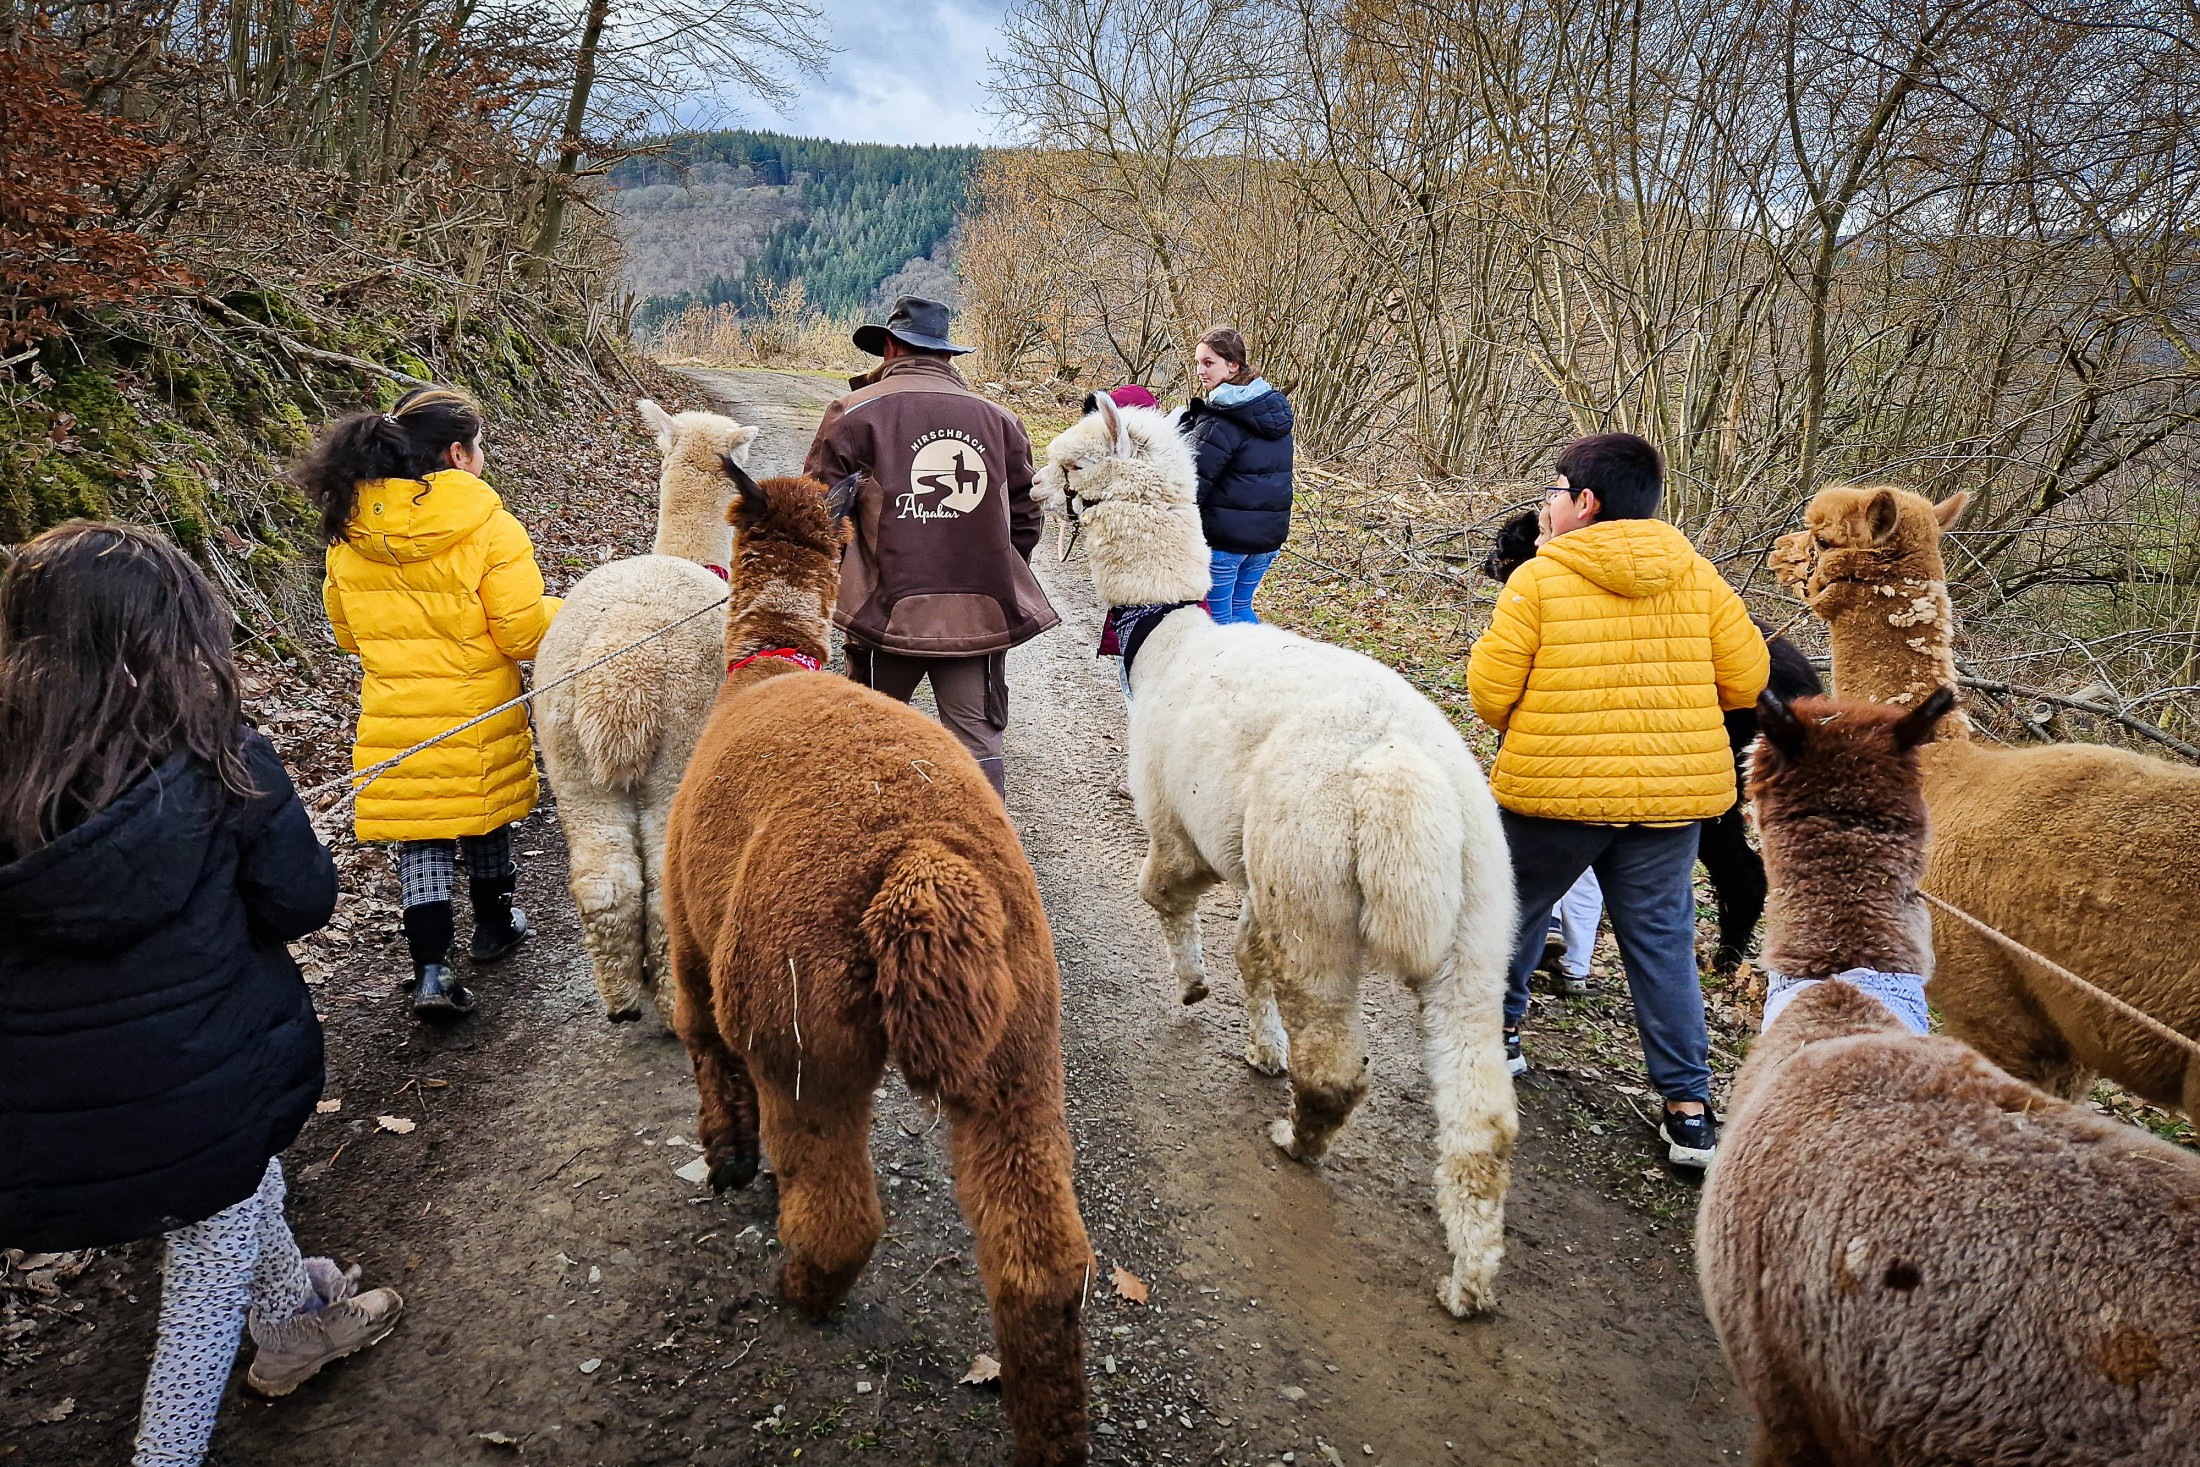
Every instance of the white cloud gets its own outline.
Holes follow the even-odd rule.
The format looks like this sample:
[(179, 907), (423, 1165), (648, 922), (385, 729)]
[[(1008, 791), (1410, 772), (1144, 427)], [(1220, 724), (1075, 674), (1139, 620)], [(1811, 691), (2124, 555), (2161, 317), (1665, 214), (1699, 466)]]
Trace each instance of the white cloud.
[(1006, 0), (822, 0), (837, 50), (822, 78), (808, 79), (784, 116), (733, 94), (707, 99), (706, 108), (720, 114), (707, 125), (727, 125), (722, 114), (733, 111), (746, 126), (839, 140), (918, 145), (987, 143), (993, 140), (993, 120), (986, 114), (988, 50), (996, 46)]

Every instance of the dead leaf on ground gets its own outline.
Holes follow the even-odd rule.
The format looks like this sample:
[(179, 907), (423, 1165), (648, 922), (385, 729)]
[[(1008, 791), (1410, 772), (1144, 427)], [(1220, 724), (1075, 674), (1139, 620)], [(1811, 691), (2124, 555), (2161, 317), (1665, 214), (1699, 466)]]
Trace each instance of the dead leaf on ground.
[(477, 1439), (492, 1445), (517, 1449), (520, 1445), (519, 1439), (500, 1430), (476, 1432)]
[(341, 1110), (342, 1100), (333, 1098), (321, 1100), (316, 1103), (316, 1112), (320, 1114), (332, 1114)]
[(56, 1424), (66, 1419), (75, 1409), (77, 1400), (73, 1397), (67, 1397), (56, 1405), (35, 1414), (34, 1420), (42, 1424)]
[(999, 1381), (1001, 1370), (1000, 1362), (989, 1354), (980, 1353), (974, 1359), (967, 1373), (958, 1383), (966, 1385), (980, 1385)]
[(1149, 1287), (1137, 1276), (1118, 1264), (1113, 1271), (1112, 1280), (1114, 1291), (1117, 1297), (1139, 1304), (1147, 1304), (1149, 1297)]
[(389, 1115), (381, 1115), (376, 1118), (377, 1128), (401, 1135), (409, 1134), (416, 1129), (417, 1123), (410, 1119)]

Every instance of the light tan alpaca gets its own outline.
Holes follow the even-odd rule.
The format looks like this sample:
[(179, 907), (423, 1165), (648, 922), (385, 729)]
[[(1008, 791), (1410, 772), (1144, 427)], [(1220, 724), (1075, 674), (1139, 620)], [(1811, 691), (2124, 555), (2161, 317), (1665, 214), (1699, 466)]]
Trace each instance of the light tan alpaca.
[[(1921, 756), (1934, 842), (1924, 888), (2186, 1034), (2200, 1037), (2200, 838), (2200, 770), (2093, 744), (2001, 748), (1972, 741), (1968, 721), (1951, 715)], [(1834, 687), (1839, 696), (1914, 706), (1935, 686), (1954, 683), (1953, 624), (1939, 539), (1965, 508), (1961, 494), (1937, 506), (1891, 486), (1843, 486), (1824, 490), (1806, 507), (1806, 530), (1780, 539), (1774, 566), (1831, 627)], [(1933, 922), (1937, 970), (1928, 993), (1950, 1032), (2008, 1071), (2066, 1098), (2082, 1097), (2098, 1072), (2152, 1101), (2200, 1118), (2200, 1059), (1943, 915)]]
[[(543, 696), (536, 707), (543, 754), (568, 846), (569, 881), (599, 994), (613, 1023), (638, 1019), (646, 992), (669, 1027), (674, 1013), (660, 887), (665, 831), (674, 793), (725, 674), (724, 618), (705, 614)], [(572, 588), (536, 659), (536, 678), (544, 683), (724, 599), (733, 533), (726, 514), (736, 491), (725, 462), (743, 462), (758, 429), (709, 412), (667, 414), (651, 401), (636, 404), (662, 450), (657, 538), (652, 553), (599, 566)]]

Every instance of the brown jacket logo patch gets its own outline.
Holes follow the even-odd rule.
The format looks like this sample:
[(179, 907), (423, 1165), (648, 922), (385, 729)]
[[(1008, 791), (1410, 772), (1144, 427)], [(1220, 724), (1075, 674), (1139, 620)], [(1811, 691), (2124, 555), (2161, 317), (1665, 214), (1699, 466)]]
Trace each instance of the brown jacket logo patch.
[[(957, 518), (976, 508), (983, 501), (990, 479), (982, 448), (976, 440), (957, 429), (941, 428), (924, 434), (911, 445), (910, 487), (896, 498), (899, 518), (924, 520)], [(934, 495), (942, 496), (935, 505), (926, 502)]]

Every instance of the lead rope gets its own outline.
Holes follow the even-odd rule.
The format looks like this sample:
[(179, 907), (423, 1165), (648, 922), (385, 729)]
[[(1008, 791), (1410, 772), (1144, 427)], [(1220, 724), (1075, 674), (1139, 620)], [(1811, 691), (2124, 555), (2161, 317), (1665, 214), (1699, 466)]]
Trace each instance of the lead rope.
[(347, 784), (353, 785), (341, 799), (309, 814), (315, 821), (335, 815), (353, 802), (367, 786), (406, 759), (513, 708), (531, 703), (538, 696), (565, 684), (692, 621), (728, 604), (730, 594), (680, 617), (623, 646), (414, 745), (379, 763), (312, 787), (299, 794), (302, 802)]
[(2200, 1058), (2200, 1043), (2098, 986), (1965, 911), (1921, 889), (1918, 894), (1923, 900), (1993, 941), (2029, 960), (2073, 986), (2098, 998), (2120, 1013), (2195, 1056)]

